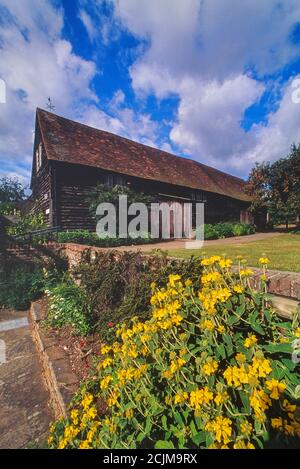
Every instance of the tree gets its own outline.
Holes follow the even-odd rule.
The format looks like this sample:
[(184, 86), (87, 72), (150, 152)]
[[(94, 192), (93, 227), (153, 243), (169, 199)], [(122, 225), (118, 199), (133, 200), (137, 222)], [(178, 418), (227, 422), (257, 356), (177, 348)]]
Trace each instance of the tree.
[(253, 198), (251, 206), (251, 210), (258, 219), (263, 214), (269, 213), (272, 220), (275, 224), (285, 223), (287, 228), (289, 223), (299, 219), (300, 211), (300, 145), (293, 145), (289, 154), (286, 158), (281, 158), (273, 163), (269, 163), (256, 164), (250, 173), (247, 187), (247, 191)]
[(0, 180), (0, 213), (5, 214), (12, 214), (13, 210), (17, 208), (18, 203), (25, 199), (25, 190), (23, 186), (17, 178), (2, 177)]
[(251, 213), (254, 215), (255, 221), (257, 226), (261, 228), (265, 226), (267, 218), (268, 207), (269, 201), (269, 192), (268, 179), (270, 164), (266, 163), (260, 164), (256, 163), (254, 167), (251, 171), (249, 177), (246, 189), (246, 191), (252, 198), (252, 202), (250, 208)]
[[(102, 184), (98, 184), (89, 197), (88, 199), (91, 215), (97, 219), (96, 212), (98, 205), (105, 203), (111, 203), (115, 207), (116, 211), (116, 223), (117, 231), (119, 226), (119, 196), (127, 196), (127, 202), (128, 206), (134, 203), (143, 203), (147, 205), (154, 201), (154, 197), (145, 194), (140, 192), (137, 192), (126, 186), (116, 185), (112, 188)], [(127, 218), (130, 220), (130, 217)]]

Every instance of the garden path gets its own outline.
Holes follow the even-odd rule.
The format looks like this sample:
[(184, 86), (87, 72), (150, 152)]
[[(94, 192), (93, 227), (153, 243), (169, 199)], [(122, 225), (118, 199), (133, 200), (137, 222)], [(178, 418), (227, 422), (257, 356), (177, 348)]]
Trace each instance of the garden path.
[(49, 405), (49, 397), (42, 380), (42, 371), (38, 359), (27, 317), (27, 313), (0, 309), (0, 448), (29, 448), (45, 440), (51, 417)]
[[(222, 239), (208, 240), (204, 242), (204, 248), (212, 245), (229, 245), (248, 243), (248, 242), (264, 240), (266, 239), (283, 235), (285, 233), (277, 232), (270, 232), (266, 233), (257, 233), (250, 235), (241, 236)], [(166, 241), (161, 243), (156, 243), (143, 245), (129, 246), (125, 246), (114, 248), (115, 249), (123, 251), (150, 251), (154, 249), (170, 250), (173, 249), (183, 249), (186, 241), (187, 240), (181, 239), (177, 240)]]

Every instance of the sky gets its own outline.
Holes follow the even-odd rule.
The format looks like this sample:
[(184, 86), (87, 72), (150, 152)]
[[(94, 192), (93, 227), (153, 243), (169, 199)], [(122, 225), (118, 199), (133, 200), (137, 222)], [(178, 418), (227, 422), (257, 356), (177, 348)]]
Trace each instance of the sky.
[[(47, 99), (50, 95), (56, 113), (97, 128), (107, 130), (151, 146), (193, 159), (246, 179), (255, 162), (273, 161), (288, 154), (292, 143), (300, 143), (300, 99), (295, 99), (295, 94), (300, 88), (300, 28), (300, 0), (48, 0), (0, 0), (0, 176), (16, 176), (25, 184), (29, 184), (31, 168), (36, 106), (47, 109)], [(5, 85), (5, 104), (1, 91)]]

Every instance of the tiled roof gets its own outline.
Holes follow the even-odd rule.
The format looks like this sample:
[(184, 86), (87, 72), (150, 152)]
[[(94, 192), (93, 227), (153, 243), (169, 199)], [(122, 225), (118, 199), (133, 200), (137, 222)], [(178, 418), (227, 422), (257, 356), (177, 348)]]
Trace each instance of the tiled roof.
[(241, 179), (230, 175), (198, 162), (171, 154), (130, 140), (111, 133), (93, 128), (37, 108), (37, 117), (46, 151), (47, 159), (95, 167), (127, 175), (138, 177), (149, 180), (153, 180), (216, 193), (249, 202), (249, 197), (244, 191), (245, 182)]

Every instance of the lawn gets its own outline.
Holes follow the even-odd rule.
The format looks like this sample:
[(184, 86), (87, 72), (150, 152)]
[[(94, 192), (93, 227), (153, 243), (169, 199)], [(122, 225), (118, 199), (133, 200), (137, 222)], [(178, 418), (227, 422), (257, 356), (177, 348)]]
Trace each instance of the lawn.
[(193, 250), (179, 249), (169, 250), (168, 253), (170, 256), (187, 258), (192, 255), (201, 256), (221, 255), (226, 254), (226, 256), (232, 258), (235, 262), (236, 256), (241, 255), (248, 260), (248, 266), (259, 267), (258, 259), (264, 254), (271, 260), (269, 268), (274, 269), (288, 271), (300, 272), (300, 235), (287, 234), (261, 241), (253, 241), (248, 243), (219, 245), (206, 246), (200, 250)]

